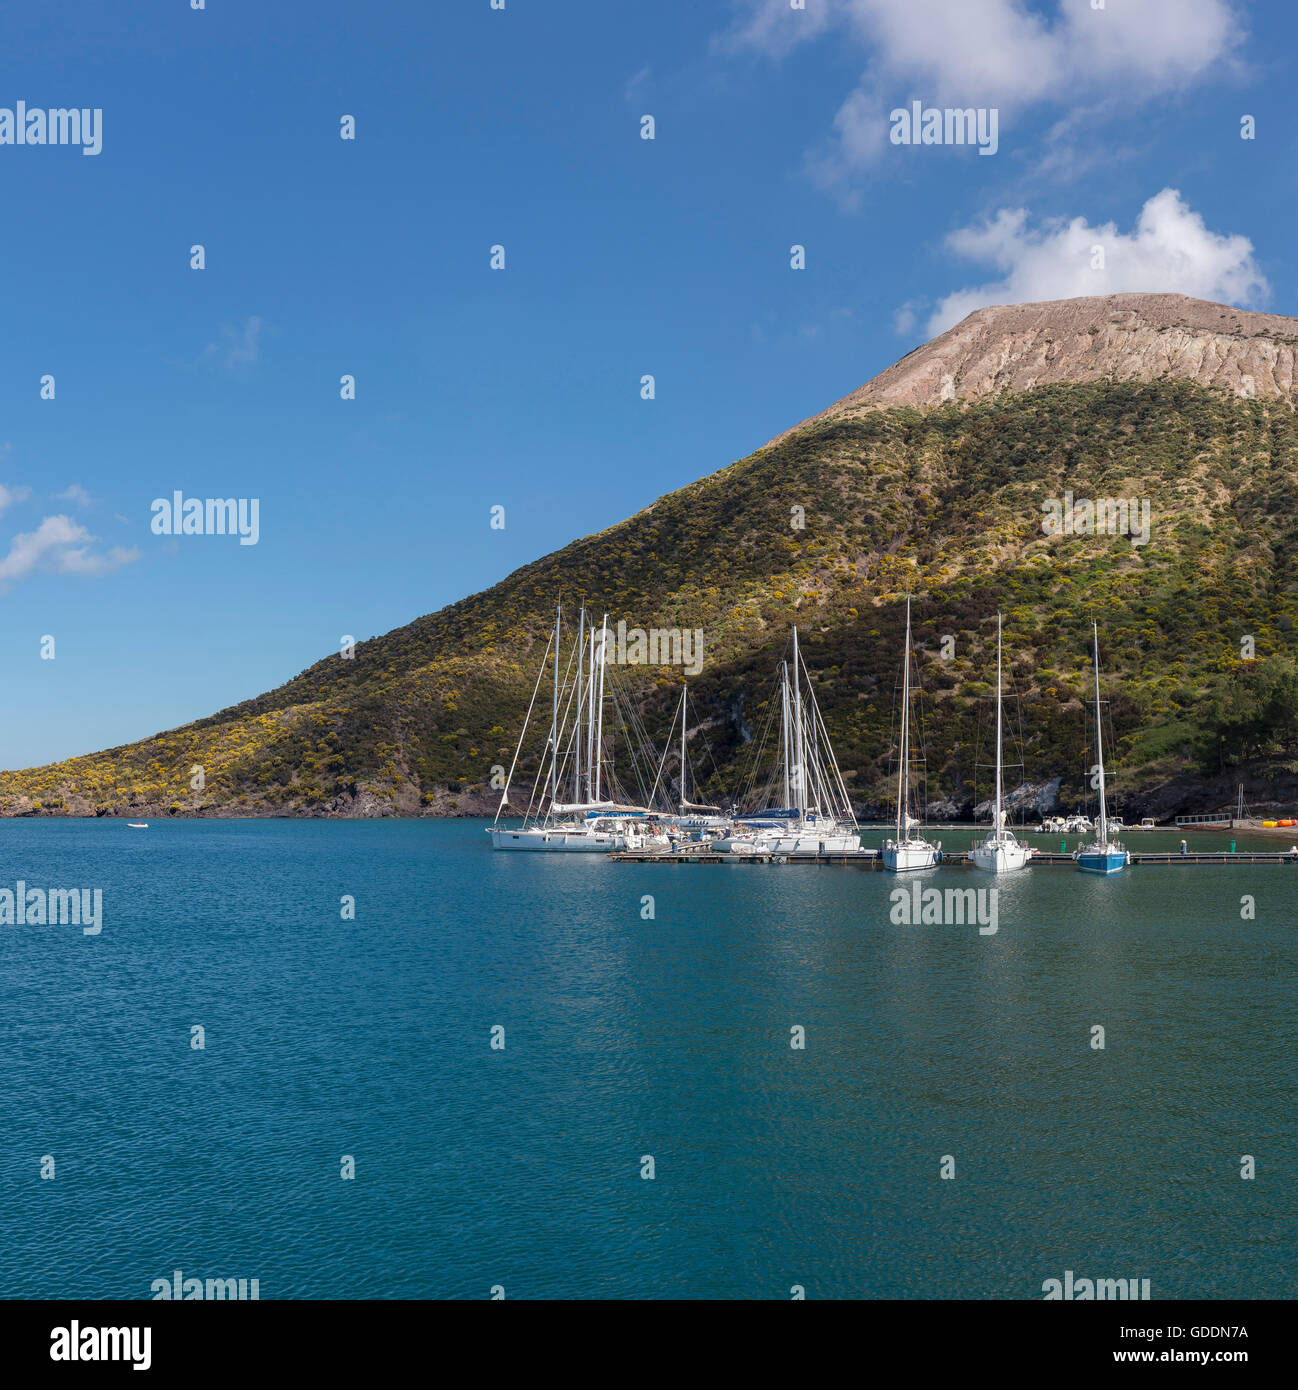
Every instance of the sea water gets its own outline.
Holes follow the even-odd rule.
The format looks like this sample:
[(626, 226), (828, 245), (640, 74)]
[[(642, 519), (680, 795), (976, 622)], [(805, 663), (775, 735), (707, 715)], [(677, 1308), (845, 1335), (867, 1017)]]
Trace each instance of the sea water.
[[(102, 890), (102, 930), (30, 922), (0, 926), (0, 1297), (141, 1298), (182, 1278), (256, 1280), (261, 1298), (793, 1298), (1040, 1298), (1046, 1280), (1076, 1277), (1149, 1279), (1152, 1299), (1291, 1295), (1298, 1134), (1296, 865), (1138, 866), (1106, 879), (1041, 865), (997, 880), (964, 868), (922, 874), (926, 886), (997, 888), (997, 925), (891, 922), (895, 877), (853, 865), (618, 865), (599, 856), (492, 853), (481, 821), (168, 820), (134, 831), (121, 820), (5, 820), (0, 886)], [(1176, 848), (1180, 836), (1130, 834), (1131, 849)], [(967, 849), (974, 831), (935, 831), (949, 849)], [(1229, 831), (1191, 844), (1225, 848)]]

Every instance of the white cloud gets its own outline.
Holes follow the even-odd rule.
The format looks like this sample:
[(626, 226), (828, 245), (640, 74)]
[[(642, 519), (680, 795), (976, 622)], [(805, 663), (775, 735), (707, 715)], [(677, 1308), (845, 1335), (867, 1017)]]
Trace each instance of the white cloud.
[(1113, 0), (1097, 11), (1088, 0), (1059, 0), (1058, 14), (1050, 21), (1017, 0), (812, 0), (808, 10), (792, 10), (786, 0), (733, 0), (739, 16), (718, 45), (730, 51), (747, 49), (778, 59), (798, 45), (835, 30), (859, 50), (868, 64), (858, 84), (838, 108), (832, 141), (811, 162), (822, 182), (837, 182), (874, 161), (885, 150), (888, 110), (917, 99), (934, 106), (996, 106), (1004, 116), (1037, 102), (1075, 106), (1079, 100), (1120, 93), (1126, 102), (1153, 100), (1231, 62), (1244, 30), (1232, 0)]
[(905, 302), (895, 311), (894, 320), (895, 331), (902, 336), (911, 336), (917, 324), (919, 311), (924, 305), (923, 300), (913, 299)]
[(208, 344), (204, 353), (208, 358), (222, 357), (227, 368), (249, 367), (258, 361), (263, 322), (258, 315), (250, 315), (239, 329), (226, 325), (222, 327), (219, 340)]
[(74, 483), (58, 494), (56, 499), (68, 501), (84, 507), (91, 505), (93, 499), (83, 486)]
[(627, 82), (624, 89), (624, 97), (628, 103), (635, 104), (639, 99), (641, 94), (652, 79), (652, 69), (647, 63), (639, 69)]
[(31, 489), (25, 486), (11, 487), (0, 484), (0, 513), (12, 505), (25, 500), (31, 495)]
[(717, 38), (715, 46), (725, 52), (751, 48), (773, 57), (780, 57), (799, 44), (818, 36), (841, 18), (841, 0), (812, 0), (811, 8), (794, 12), (787, 0), (732, 0), (733, 7), (740, 12), (731, 28)]
[[(1248, 306), (1263, 301), (1270, 288), (1253, 255), (1253, 245), (1245, 236), (1216, 233), (1207, 228), (1201, 215), (1189, 207), (1176, 189), (1166, 188), (1145, 203), (1131, 233), (1121, 233), (1112, 222), (1093, 226), (1083, 217), (1047, 220), (1034, 228), (1027, 209), (1002, 209), (986, 221), (950, 233), (946, 244), (954, 254), (1001, 271), (1001, 279), (957, 291), (940, 301), (926, 326), (929, 337), (945, 330), (977, 308), (992, 304), (1019, 303), (1126, 292), (1178, 292), (1194, 297)], [(1102, 268), (1095, 267), (1097, 247), (1102, 249)]]
[(97, 575), (138, 559), (138, 550), (116, 547), (105, 553), (94, 552), (90, 544), (98, 539), (83, 527), (62, 514), (44, 518), (35, 531), (14, 535), (7, 555), (0, 558), (0, 585), (6, 585), (26, 577), (38, 569), (59, 573), (83, 575)]

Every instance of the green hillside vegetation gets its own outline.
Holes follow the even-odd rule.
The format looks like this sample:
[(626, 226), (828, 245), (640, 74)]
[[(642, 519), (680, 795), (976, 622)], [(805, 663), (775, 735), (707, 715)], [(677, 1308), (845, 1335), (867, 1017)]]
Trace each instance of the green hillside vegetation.
[[(357, 647), (353, 661), (332, 654), (276, 690), (188, 726), (102, 753), (0, 776), (0, 806), (12, 813), (107, 813), (148, 805), (177, 813), (346, 813), (364, 795), (371, 813), (466, 810), (496, 764), (508, 765), (559, 596), (641, 627), (702, 628), (707, 659), (691, 695), (722, 771), (699, 790), (716, 799), (737, 782), (747, 737), (764, 719), (776, 664), (795, 621), (844, 773), (862, 809), (884, 810), (905, 595), (911, 589), (925, 693), (930, 797), (986, 795), (987, 726), (998, 606), (1024, 734), (1023, 777), (1063, 777), (1065, 797), (1081, 798), (1089, 751), (1090, 619), (1099, 620), (1106, 699), (1116, 738), (1110, 777), (1129, 797), (1181, 778), (1192, 801), (1195, 783), (1245, 767), (1253, 779), (1298, 773), (1298, 423), (1285, 401), (1239, 398), (1172, 380), (1052, 386), (934, 410), (865, 410), (809, 428), (660, 500), (630, 519), (524, 567), (491, 589)], [(1041, 503), (1068, 490), (1078, 497), (1150, 498), (1153, 535), (1143, 547), (1123, 537), (1045, 537)], [(661, 739), (680, 689), (677, 669), (627, 671), (648, 727)], [(190, 790), (192, 766), (204, 767), (205, 789)], [(940, 657), (943, 635), (954, 637), (954, 659)], [(805, 530), (790, 525), (794, 507), (805, 508)]]

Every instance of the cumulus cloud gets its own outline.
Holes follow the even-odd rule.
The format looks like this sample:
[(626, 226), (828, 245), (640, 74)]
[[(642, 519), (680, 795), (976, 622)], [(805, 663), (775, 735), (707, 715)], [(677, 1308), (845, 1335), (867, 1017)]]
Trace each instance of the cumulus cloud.
[(28, 576), (37, 570), (94, 577), (138, 559), (138, 550), (115, 547), (105, 553), (95, 551), (91, 546), (98, 538), (63, 514), (45, 517), (34, 531), (14, 535), (7, 554), (0, 558), (0, 586), (6, 586)]
[(826, 182), (842, 178), (874, 161), (887, 146), (888, 110), (917, 99), (934, 106), (995, 106), (1005, 115), (1037, 102), (1074, 105), (1080, 100), (1120, 92), (1127, 101), (1157, 99), (1232, 61), (1244, 30), (1232, 0), (1115, 0), (1097, 11), (1088, 0), (1059, 0), (1057, 15), (1049, 20), (1018, 0), (822, 0), (805, 10), (793, 10), (786, 0), (733, 0), (738, 16), (718, 46), (729, 51), (749, 50), (779, 59), (798, 45), (832, 32), (860, 51), (867, 65), (859, 82), (839, 107), (829, 145), (813, 158), (813, 166)]
[(1252, 244), (1245, 236), (1214, 233), (1174, 188), (1166, 188), (1145, 203), (1131, 233), (1121, 233), (1113, 222), (1093, 226), (1083, 217), (1047, 220), (1035, 227), (1026, 208), (1002, 209), (982, 223), (959, 229), (948, 236), (946, 244), (955, 255), (999, 270), (1001, 278), (955, 292), (940, 301), (926, 325), (929, 337), (945, 330), (977, 308), (992, 304), (1016, 303), (1125, 292), (1174, 292), (1248, 307), (1264, 300), (1270, 288), (1254, 257)]
[(89, 506), (92, 501), (90, 494), (79, 484), (73, 483), (57, 495), (57, 499), (68, 501), (81, 506)]

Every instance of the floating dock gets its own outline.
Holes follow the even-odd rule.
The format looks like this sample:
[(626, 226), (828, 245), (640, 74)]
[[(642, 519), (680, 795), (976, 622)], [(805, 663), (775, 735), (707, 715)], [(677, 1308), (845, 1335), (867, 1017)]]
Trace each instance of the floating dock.
[[(608, 858), (618, 863), (697, 864), (846, 864), (866, 869), (883, 871), (880, 850), (866, 849), (852, 853), (764, 852), (745, 854), (720, 853), (702, 848), (681, 847), (676, 850), (627, 850), (611, 853)], [(1290, 851), (1240, 851), (1136, 852), (1131, 853), (1131, 865), (1254, 864), (1291, 864), (1298, 868), (1298, 857)], [(1039, 851), (1029, 862), (1029, 866), (1075, 866), (1076, 861), (1071, 853)], [(973, 867), (967, 851), (943, 851), (942, 867)]]

